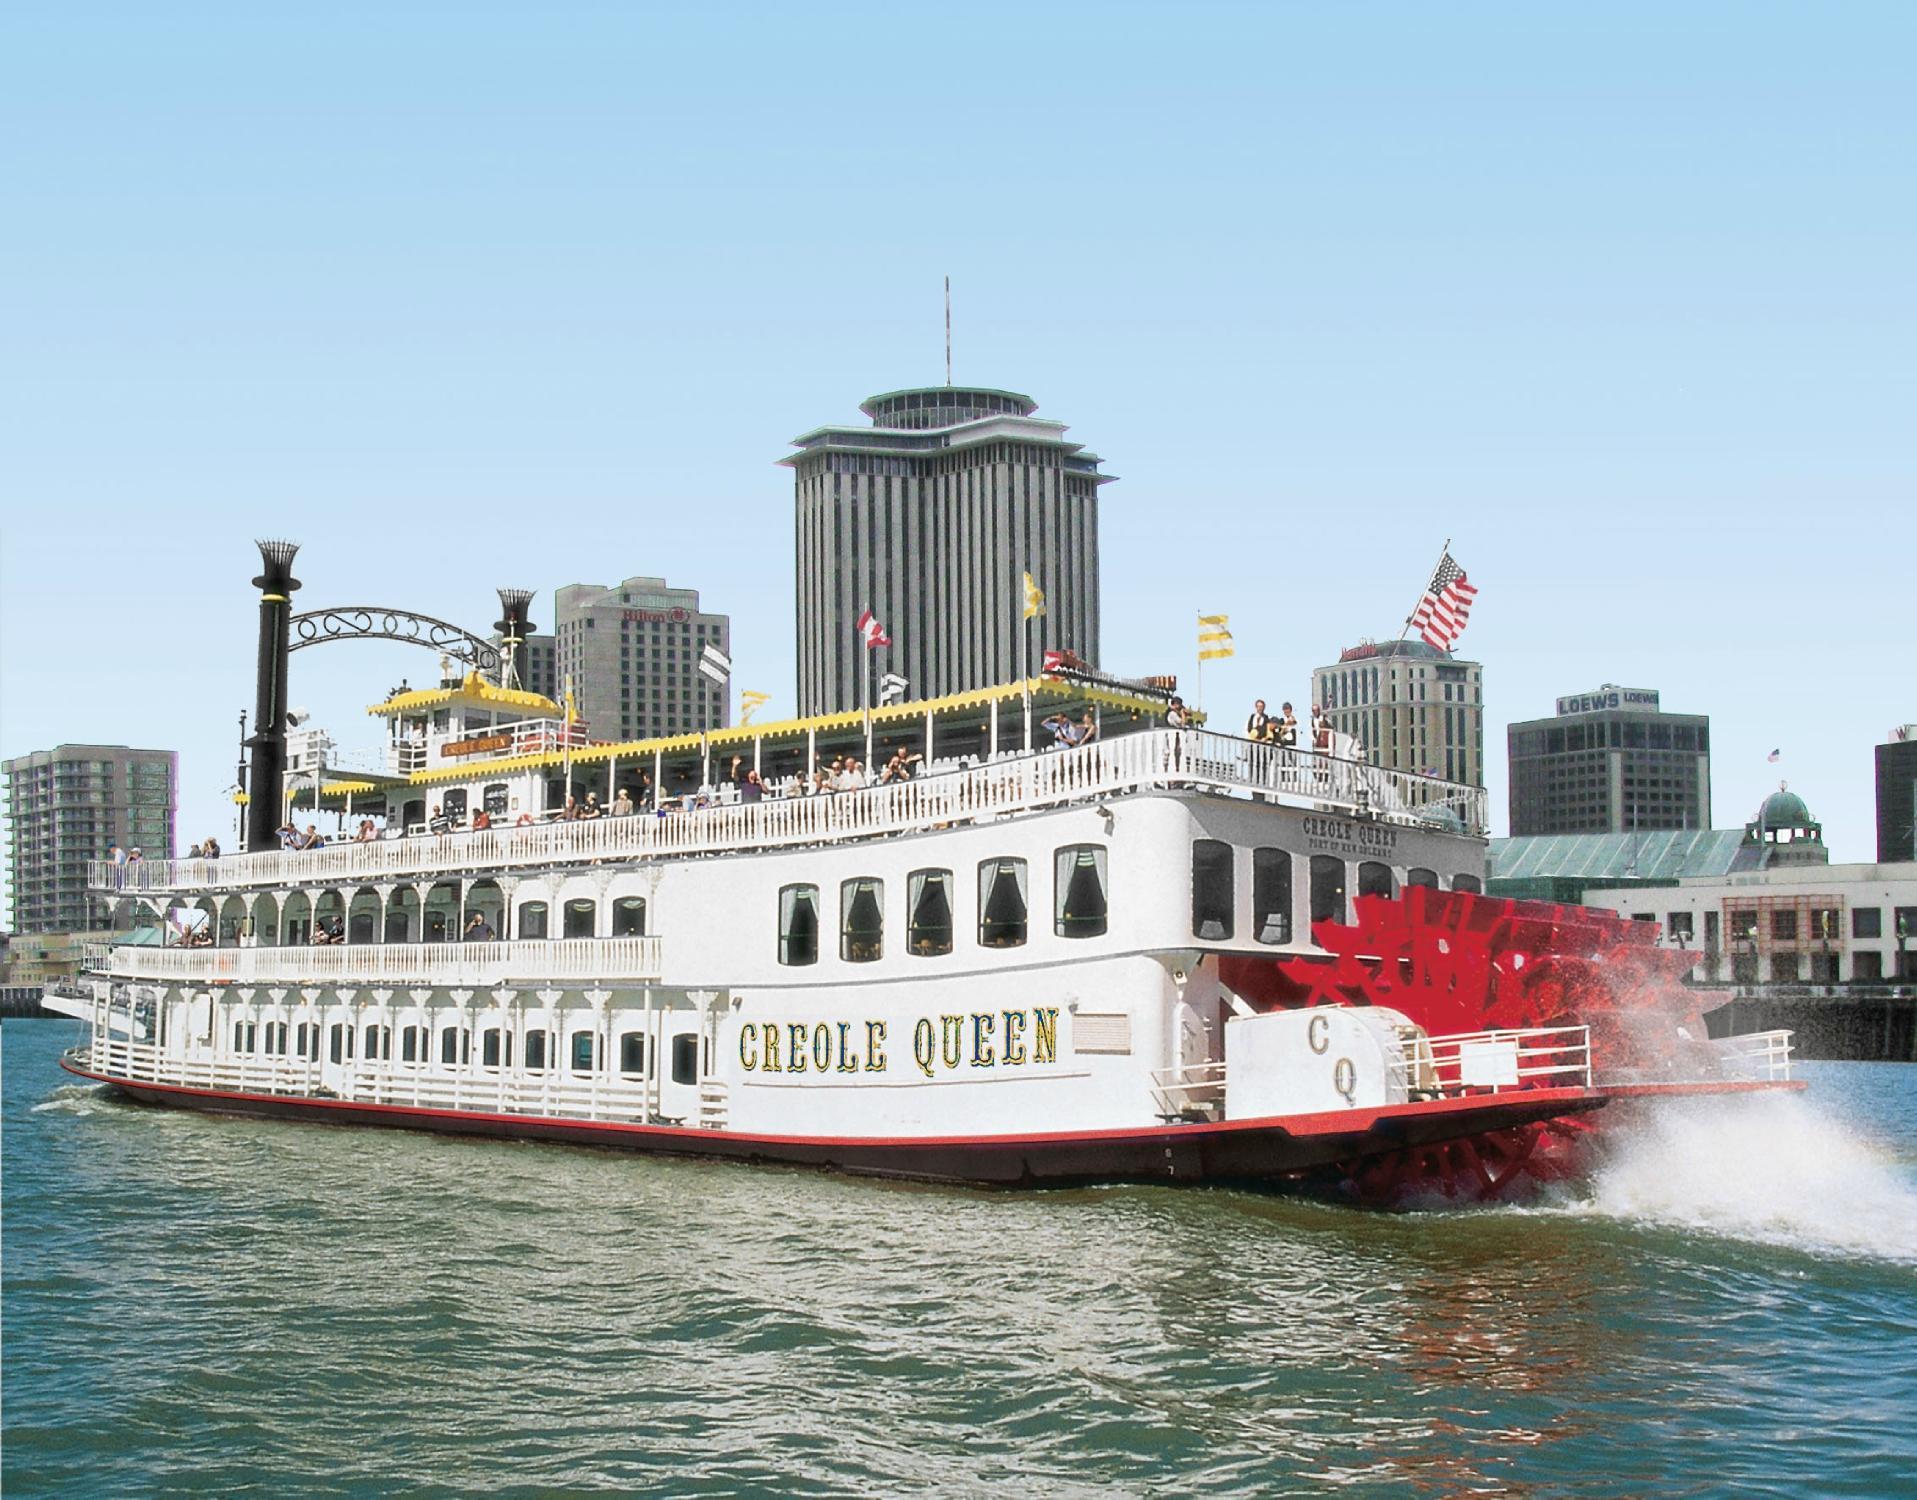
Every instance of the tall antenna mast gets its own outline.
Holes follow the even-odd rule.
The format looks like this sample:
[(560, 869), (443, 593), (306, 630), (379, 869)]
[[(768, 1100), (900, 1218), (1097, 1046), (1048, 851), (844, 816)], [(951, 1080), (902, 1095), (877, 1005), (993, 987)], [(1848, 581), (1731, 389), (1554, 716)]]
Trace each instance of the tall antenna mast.
[(952, 368), (950, 276), (946, 275), (944, 279), (945, 325), (945, 350), (946, 382), (949, 389), (953, 383)]

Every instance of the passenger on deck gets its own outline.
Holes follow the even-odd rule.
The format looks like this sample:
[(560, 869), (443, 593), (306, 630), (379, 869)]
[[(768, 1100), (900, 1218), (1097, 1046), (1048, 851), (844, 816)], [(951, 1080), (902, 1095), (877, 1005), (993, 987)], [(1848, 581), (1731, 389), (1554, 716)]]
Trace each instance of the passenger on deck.
[(1312, 747), (1314, 751), (1323, 754), (1328, 754), (1332, 747), (1332, 725), (1327, 709), (1320, 705), (1313, 705), (1312, 734)]
[(755, 770), (747, 770), (739, 788), (740, 801), (744, 803), (758, 803), (764, 798), (765, 790), (759, 772)]
[(142, 862), (144, 857), (142, 848), (136, 846), (132, 849), (127, 857), (127, 864), (133, 864)]
[(326, 840), (319, 834), (315, 824), (308, 824), (304, 833), (299, 836), (296, 848), (302, 851), (314, 850), (325, 847)]
[(869, 783), (862, 763), (854, 757), (848, 757), (845, 768), (840, 778), (840, 790), (855, 790), (864, 789)]
[(453, 819), (443, 811), (440, 804), (433, 804), (427, 824), (429, 831), (435, 834), (444, 834), (450, 832), (453, 826)]
[(198, 843), (191, 845), (186, 857), (189, 859), (199, 859), (203, 857), (203, 847)]
[(473, 831), (483, 831), (491, 828), (491, 814), (483, 807), (474, 814), (471, 827)]
[(580, 818), (589, 820), (603, 817), (603, 811), (597, 800), (596, 792), (589, 792), (585, 805), (579, 812)]
[(573, 795), (568, 795), (558, 816), (561, 821), (571, 821), (579, 819), (581, 815), (581, 811)]
[(278, 831), (278, 837), (280, 845), (283, 850), (297, 850), (300, 846), (300, 837), (296, 826), (289, 820), (281, 825)]
[(621, 787), (610, 809), (612, 816), (623, 817), (632, 815), (635, 809), (629, 792), (625, 787)]
[(1188, 713), (1181, 697), (1174, 695), (1171, 699), (1166, 711), (1166, 722), (1169, 727), (1181, 729), (1188, 727), (1189, 720)]
[(472, 916), (463, 935), (463, 941), (472, 942), (494, 941), (495, 933), (482, 912), (475, 911)]
[(208, 860), (217, 860), (221, 855), (222, 851), (216, 838), (210, 837), (204, 841), (202, 848), (202, 857)]
[(1255, 700), (1252, 712), (1248, 718), (1246, 726), (1246, 737), (1255, 741), (1269, 740), (1272, 720), (1267, 713), (1265, 699)]
[(639, 781), (639, 791), (637, 799), (637, 804), (640, 809), (648, 809), (654, 805), (655, 797), (652, 781), (649, 772), (641, 771)]
[(894, 752), (884, 768), (879, 779), (881, 784), (901, 782), (910, 780), (914, 773), (913, 766), (923, 759), (918, 753), (907, 753), (902, 746)]
[(1276, 721), (1273, 733), (1274, 741), (1282, 748), (1296, 749), (1298, 739), (1299, 726), (1291, 702), (1285, 702), (1282, 706), (1282, 717)]

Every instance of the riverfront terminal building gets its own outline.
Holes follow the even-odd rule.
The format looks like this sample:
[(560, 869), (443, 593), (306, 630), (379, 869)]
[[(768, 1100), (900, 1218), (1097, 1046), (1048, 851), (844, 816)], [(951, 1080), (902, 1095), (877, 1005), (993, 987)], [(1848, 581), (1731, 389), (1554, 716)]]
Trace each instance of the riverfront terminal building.
[(169, 859), (174, 855), (178, 757), (177, 752), (102, 745), (70, 744), (4, 761), (8, 792), (9, 862), (14, 930), (34, 934), (70, 933), (104, 925), (105, 914), (88, 902), (87, 861), (109, 859), (113, 847), (141, 850), (144, 858)]
[(1709, 716), (1662, 712), (1657, 691), (1606, 685), (1595, 691), (1558, 698), (1555, 717), (1514, 723), (1508, 727), (1510, 829), (1513, 836), (1710, 828), (1711, 818)]
[(1036, 403), (1026, 395), (996, 389), (948, 386), (887, 392), (861, 404), (871, 427), (825, 426), (794, 439), (798, 452), (780, 460), (795, 473), (798, 710), (804, 715), (857, 709), (870, 661), (854, 622), (870, 608), (893, 642), (879, 651), (878, 670), (906, 677), (911, 697), (927, 699), (1012, 681), (1025, 671), (1022, 575), (1029, 571), (1045, 596), (1046, 612), (1031, 625), (1030, 662), (1034, 672), (1045, 648), (1065, 649), (1096, 666), (1099, 638), (1097, 489), (1114, 477), (1099, 473), (1100, 458), (1065, 438), (1065, 424), (1035, 417)]
[(1483, 721), (1482, 664), (1459, 659), (1420, 640), (1365, 641), (1342, 652), (1336, 664), (1313, 669), (1313, 702), (1326, 708), (1334, 729), (1357, 739), (1371, 764), (1411, 774), (1434, 776), (1475, 786), (1483, 786)]
[(556, 591), (554, 679), (549, 688), (527, 683), (529, 690), (561, 698), (569, 677), (579, 710), (597, 738), (632, 740), (699, 732), (730, 725), (729, 690), (697, 671), (702, 650), (710, 644), (730, 656), (730, 617), (702, 610), (698, 590), (670, 587), (663, 578), (640, 576), (611, 587), (577, 584)]

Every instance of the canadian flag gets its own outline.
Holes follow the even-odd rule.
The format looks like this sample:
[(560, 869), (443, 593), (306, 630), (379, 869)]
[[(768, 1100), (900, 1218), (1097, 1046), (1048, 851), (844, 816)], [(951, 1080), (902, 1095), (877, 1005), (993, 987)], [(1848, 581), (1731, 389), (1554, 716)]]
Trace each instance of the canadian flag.
[(868, 607), (858, 617), (854, 625), (869, 650), (892, 643), (883, 626)]

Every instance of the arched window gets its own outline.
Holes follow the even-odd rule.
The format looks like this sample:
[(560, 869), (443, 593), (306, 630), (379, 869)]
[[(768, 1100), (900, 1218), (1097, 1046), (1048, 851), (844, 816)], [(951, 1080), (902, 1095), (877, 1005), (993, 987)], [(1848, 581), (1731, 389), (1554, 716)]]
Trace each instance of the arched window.
[(1191, 855), (1192, 931), (1201, 940), (1229, 940), (1234, 934), (1234, 862), (1232, 845), (1218, 840), (1200, 839), (1193, 842)]
[(671, 1074), (673, 1082), (688, 1085), (695, 1083), (697, 1078), (698, 1037), (690, 1032), (673, 1036), (671, 1054)]
[(1254, 935), (1259, 943), (1282, 944), (1292, 940), (1292, 889), (1291, 856), (1286, 850), (1261, 846), (1252, 851), (1253, 888), (1252, 892)]
[(1058, 936), (1077, 939), (1104, 935), (1108, 928), (1107, 850), (1103, 845), (1065, 845), (1055, 853), (1055, 931)]
[(512, 1063), (512, 1034), (495, 1027), (485, 1029), (481, 1034), (482, 1050), (481, 1065), (489, 1068), (510, 1067)]
[(1346, 918), (1346, 892), (1347, 868), (1344, 861), (1334, 856), (1313, 855), (1310, 866), (1310, 920), (1314, 923), (1325, 921), (1343, 922)]
[(646, 901), (639, 897), (621, 897), (614, 902), (612, 936), (619, 937), (644, 935), (646, 923)]
[(817, 963), (819, 947), (819, 891), (816, 885), (796, 884), (782, 887), (779, 898), (779, 961), (782, 965), (803, 966)]
[(1435, 889), (1439, 888), (1439, 880), (1435, 870), (1423, 867), (1413, 867), (1407, 871), (1405, 883), (1407, 887), (1422, 887)]
[(1452, 890), (1473, 893), (1482, 893), (1482, 882), (1479, 877), (1467, 874), (1458, 874), (1453, 877)]
[(978, 867), (979, 907), (978, 942), (983, 948), (1007, 948), (1026, 944), (1028, 934), (1027, 861), (1019, 858), (1004, 857), (982, 861)]
[(619, 1071), (623, 1074), (642, 1075), (646, 1074), (646, 1039), (643, 1033), (638, 1031), (626, 1031), (620, 1035)]
[(572, 1033), (570, 1040), (570, 1069), (575, 1072), (594, 1072), (598, 1065), (598, 1039), (591, 1030), (577, 1030)]
[(470, 1032), (462, 1028), (450, 1027), (441, 1032), (441, 1063), (445, 1066), (458, 1066), (470, 1062)]
[(390, 1028), (376, 1024), (370, 1024), (365, 1027), (362, 1042), (362, 1056), (368, 1060), (391, 1060), (391, 1041)]
[(549, 907), (544, 901), (527, 901), (520, 906), (516, 931), (519, 939), (542, 940), (548, 937)]
[(524, 1041), (524, 1068), (528, 1071), (544, 1071), (548, 1066), (549, 1048), (549, 1033), (542, 1029), (527, 1032)]
[(329, 1052), (330, 1060), (336, 1064), (352, 1060), (354, 1053), (354, 1033), (352, 1028), (342, 1023), (334, 1023), (330, 1029)]
[(588, 898), (578, 898), (565, 902), (563, 936), (569, 939), (594, 937), (597, 912), (596, 902)]
[(953, 950), (953, 925), (952, 872), (940, 869), (922, 869), (911, 873), (908, 880), (908, 918), (907, 951), (914, 956), (936, 956), (948, 954)]
[(855, 878), (841, 883), (841, 960), (854, 963), (878, 961), (883, 954), (883, 882), (875, 878)]
[(401, 1036), (401, 1063), (414, 1064), (422, 1061), (426, 1043), (426, 1035), (425, 1028), (413, 1024), (403, 1028)]
[(1358, 894), (1362, 896), (1377, 896), (1389, 899), (1396, 894), (1392, 868), (1382, 862), (1366, 861), (1360, 864), (1358, 875)]

